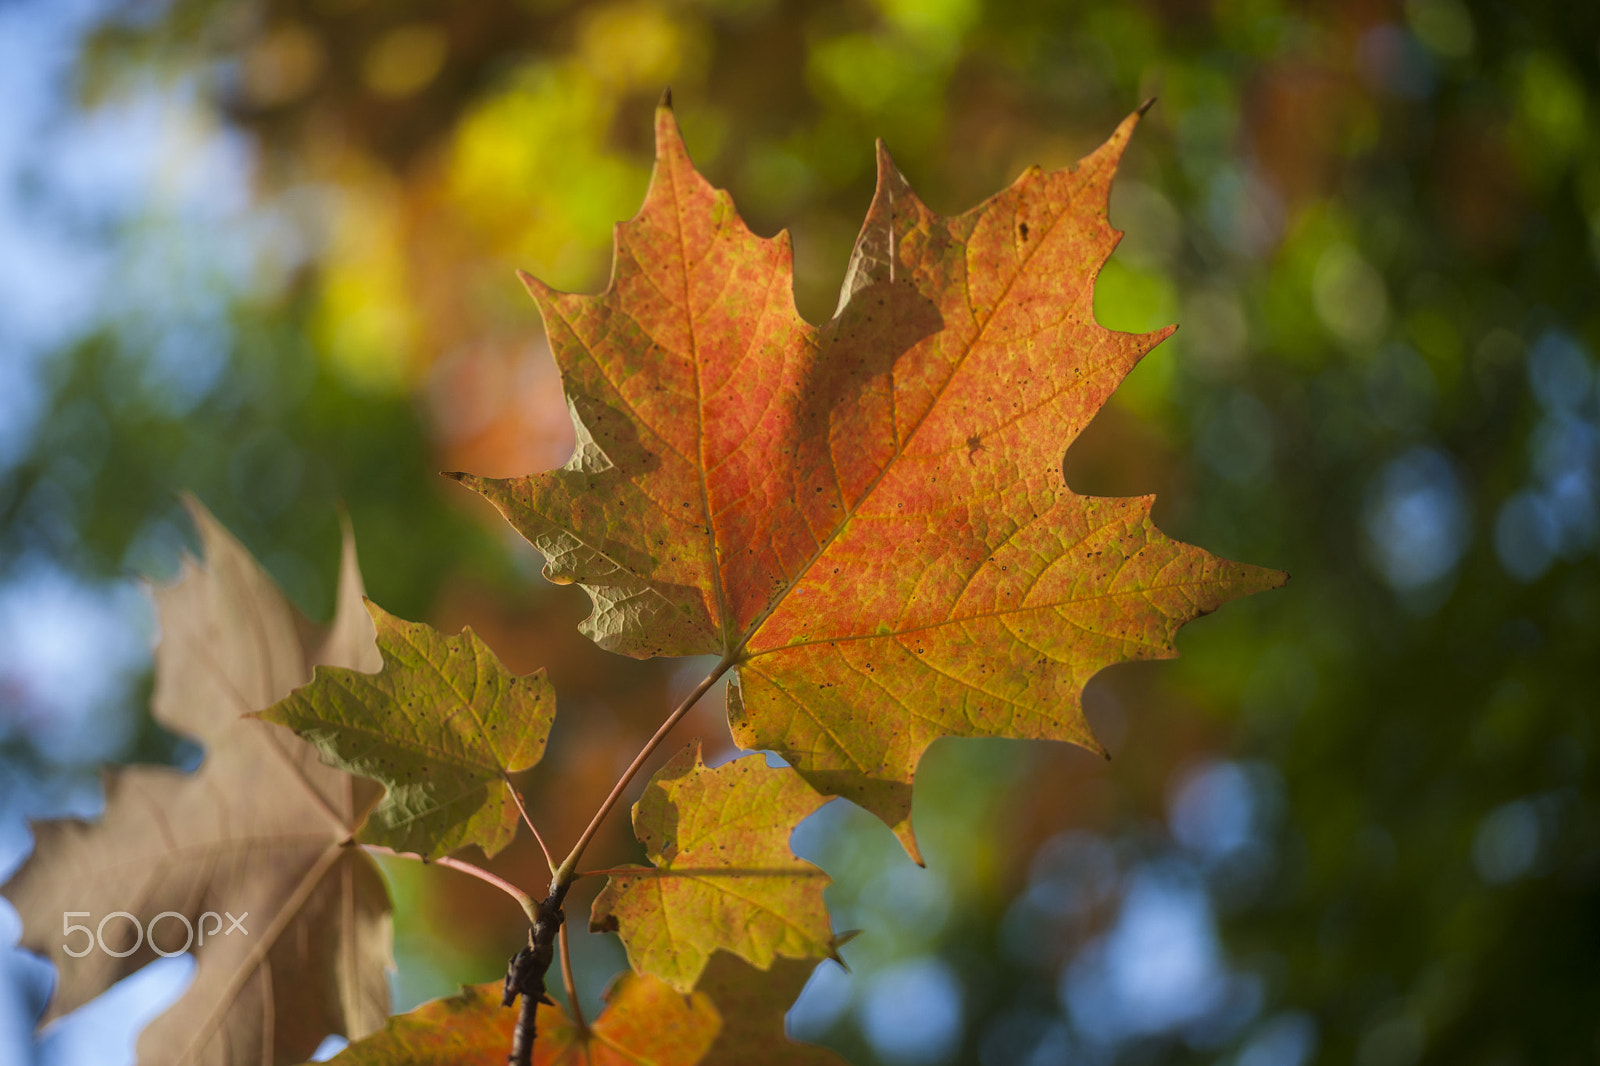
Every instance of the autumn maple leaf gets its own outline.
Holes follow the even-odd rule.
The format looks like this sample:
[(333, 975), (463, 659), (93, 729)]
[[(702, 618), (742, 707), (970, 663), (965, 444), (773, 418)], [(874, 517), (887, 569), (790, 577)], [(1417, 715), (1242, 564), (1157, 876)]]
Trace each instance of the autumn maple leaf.
[(822, 894), (829, 881), (821, 870), (791, 854), (788, 843), (794, 827), (826, 801), (791, 769), (768, 767), (762, 755), (750, 755), (714, 768), (705, 767), (697, 741), (657, 771), (634, 810), (635, 830), (655, 866), (615, 869), (605, 890), (595, 899), (591, 914), (591, 931), (619, 931), (635, 971), (656, 975), (684, 993), (694, 988), (715, 951), (726, 950), (765, 970), (777, 959), (834, 956), (834, 939)]
[[(197, 967), (193, 984), (138, 1039), (138, 1061), (145, 1066), (280, 1066), (306, 1060), (330, 1032), (359, 1038), (381, 1027), (388, 1013), (391, 926), (388, 894), (373, 859), (348, 842), (382, 792), (378, 784), (323, 766), (314, 748), (280, 727), (246, 718), (308, 680), (316, 663), (376, 670), (378, 655), (362, 600), (353, 544), (347, 535), (336, 617), (327, 631), (313, 626), (296, 612), (254, 560), (198, 503), (187, 501), (205, 549), (204, 569), (187, 559), (181, 581), (156, 594), (161, 631), (152, 711), (158, 722), (204, 743), (203, 762), (193, 775), (165, 767), (126, 767), (107, 772), (105, 815), (94, 823), (68, 820), (37, 823), (35, 851), (3, 890), (23, 920), (22, 946), (47, 956), (59, 974), (44, 1022), (73, 1010), (156, 957), (192, 948)], [(99, 928), (106, 950), (63, 935), (63, 911), (77, 912)], [(152, 933), (135, 941), (128, 918), (102, 919), (119, 911)]]
[[(845, 1066), (833, 1051), (784, 1038), (784, 1014), (806, 982), (812, 966), (791, 960), (777, 962), (770, 973), (762, 975), (731, 955), (718, 953), (693, 992), (687, 995), (651, 976), (623, 973), (607, 991), (605, 1008), (592, 1025), (579, 1027), (558, 1005), (544, 1004), (537, 1011), (538, 1040), (532, 1059), (534, 1066), (735, 1066)], [(331, 1061), (336, 1066), (503, 1066), (516, 1016), (501, 1006), (501, 985), (466, 986), (456, 995), (427, 1003), (409, 1013), (392, 1017), (383, 1031), (350, 1046)]]
[(819, 329), (795, 311), (789, 237), (760, 238), (745, 228), (727, 193), (713, 188), (692, 168), (668, 105), (656, 112), (657, 162), (641, 212), (616, 230), (613, 280), (599, 296), (563, 294), (525, 277), (544, 318), (577, 433), (577, 451), (561, 470), (505, 480), (453, 475), (485, 495), (545, 556), (551, 581), (581, 583), (595, 604), (584, 631), (606, 648), (636, 656), (713, 654), (737, 674), (729, 687), (729, 718), (741, 746), (776, 751), (821, 792), (846, 796), (879, 815), (917, 856), (910, 820), (911, 784), (920, 755), (940, 735), (1064, 739), (1099, 750), (1081, 711), (1081, 689), (1100, 668), (1121, 660), (1172, 657), (1177, 627), (1237, 596), (1282, 584), (1282, 573), (1226, 561), (1163, 536), (1148, 517), (1153, 497), (1099, 498), (1074, 494), (1062, 477), (1062, 455), (1137, 361), (1172, 330), (1126, 335), (1097, 325), (1092, 311), (1094, 279), (1121, 235), (1107, 223), (1109, 184), (1138, 114), (1077, 165), (1051, 174), (1031, 169), (1003, 192), (961, 216), (943, 217), (926, 208), (880, 148), (878, 189), (854, 251), (835, 318)]
[[(703, 1061), (721, 1026), (718, 1014), (704, 995), (684, 996), (657, 979), (626, 973), (609, 989), (607, 1006), (591, 1028), (579, 1029), (560, 1008), (550, 1003), (537, 1007), (538, 1042), (532, 1059), (535, 1066), (695, 1066)], [(501, 985), (466, 986), (455, 996), (432, 1001), (411, 1012), (393, 1017), (383, 1031), (349, 1047), (331, 1061), (338, 1066), (391, 1066), (401, 1062), (414, 1066), (503, 1066), (517, 1015), (501, 1006)]]

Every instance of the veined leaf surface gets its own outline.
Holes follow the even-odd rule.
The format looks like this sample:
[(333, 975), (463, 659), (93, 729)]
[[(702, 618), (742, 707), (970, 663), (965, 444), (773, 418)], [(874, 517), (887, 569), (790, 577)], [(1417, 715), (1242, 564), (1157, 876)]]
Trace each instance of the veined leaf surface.
[(358, 836), (361, 841), (434, 858), (475, 843), (492, 856), (512, 841), (520, 816), (507, 775), (531, 768), (542, 756), (554, 715), (555, 697), (542, 671), (528, 677), (513, 676), (470, 629), (450, 638), (425, 625), (399, 619), (368, 603), (384, 667), (379, 673), (369, 673), (338, 667), (318, 667), (312, 682), (259, 714), (265, 720), (288, 726), (318, 749), (331, 766), (380, 780), (388, 791)]
[[(779, 1066), (843, 1066), (843, 1060), (827, 1049), (786, 1039), (784, 1017), (805, 984), (812, 966), (798, 960), (780, 960), (768, 974), (757, 974), (736, 957), (722, 953), (715, 956), (695, 992), (686, 996), (656, 978), (625, 972), (606, 994), (606, 1007), (585, 1036), (559, 1006), (541, 1005), (537, 1010), (534, 1066)], [(330, 1061), (337, 1066), (504, 1066), (518, 1011), (503, 1008), (500, 983), (465, 987), (455, 996), (429, 1002), (411, 1012), (391, 1018), (383, 1031), (351, 1045)]]
[[(247, 717), (307, 681), (316, 663), (376, 670), (377, 658), (351, 539), (346, 537), (337, 616), (327, 631), (313, 626), (295, 611), (256, 562), (198, 503), (188, 503), (204, 547), (205, 567), (185, 559), (180, 581), (156, 593), (162, 638), (157, 650), (153, 714), (161, 724), (196, 737), (206, 748), (197, 772), (135, 766), (107, 772), (105, 815), (94, 823), (66, 819), (34, 824), (35, 851), (3, 890), (23, 921), (22, 945), (51, 959), (59, 975), (43, 1023), (73, 1010), (156, 958), (155, 948), (179, 954), (190, 931), (197, 972), (188, 990), (141, 1033), (137, 1046), (140, 1066), (278, 1066), (303, 1061), (330, 1032), (359, 1038), (381, 1027), (388, 1014), (391, 929), (388, 895), (375, 863), (350, 839), (380, 795), (378, 785), (322, 765), (315, 750), (287, 730)], [(136, 944), (131, 921), (119, 916), (100, 930), (109, 950), (84, 953), (82, 933), (63, 938), (63, 911), (86, 912), (82, 920), (97, 929), (108, 914), (125, 912), (157, 938)]]
[(617, 930), (635, 971), (658, 977), (685, 993), (694, 988), (713, 953), (721, 948), (764, 970), (776, 959), (832, 956), (834, 942), (822, 892), (830, 881), (817, 867), (794, 856), (788, 842), (796, 825), (827, 801), (791, 769), (768, 767), (762, 755), (750, 755), (712, 769), (704, 766), (698, 741), (676, 755), (653, 777), (633, 811), (634, 829), (655, 867), (614, 873), (592, 907), (591, 930)]
[(761, 239), (743, 225), (727, 193), (712, 188), (690, 163), (669, 107), (656, 113), (657, 165), (640, 214), (617, 228), (612, 283), (598, 296), (564, 294), (525, 278), (542, 312), (577, 430), (578, 448), (562, 470), (502, 480), (455, 475), (488, 497), (545, 555), (551, 580), (582, 583), (595, 603), (584, 630), (606, 648), (638, 656), (713, 653), (738, 666), (728, 705), (736, 739), (746, 748), (775, 750), (821, 792), (846, 796), (884, 818), (914, 855), (910, 785), (921, 754), (940, 735), (1062, 739), (1099, 749), (1081, 712), (1081, 689), (1098, 670), (1119, 660), (1172, 657), (1177, 627), (1234, 597), (1282, 584), (1282, 573), (1227, 561), (1164, 536), (1149, 519), (1152, 499), (1078, 496), (1064, 482), (1061, 457), (1136, 362), (1171, 331), (1132, 335), (1101, 328), (1093, 317), (1093, 282), (1120, 235), (1106, 221), (1110, 182), (1138, 115), (1076, 166), (1047, 174), (1035, 169), (977, 208), (950, 218), (928, 210), (880, 149), (878, 189), (852, 257), (836, 317), (820, 328), (804, 322), (792, 302), (792, 253), (787, 233)]
[[(657, 980), (625, 972), (608, 991), (606, 1007), (587, 1034), (580, 1033), (559, 1006), (539, 1005), (536, 1016), (537, 1036), (533, 1048), (533, 1066), (695, 1066), (703, 1060), (723, 1022), (705, 995), (684, 996)], [(465, 987), (458, 995), (428, 1003), (409, 1013), (393, 1017), (382, 1032), (350, 1046), (330, 1061), (338, 1066), (504, 1066), (518, 1012), (502, 1006), (502, 985), (492, 983)]]

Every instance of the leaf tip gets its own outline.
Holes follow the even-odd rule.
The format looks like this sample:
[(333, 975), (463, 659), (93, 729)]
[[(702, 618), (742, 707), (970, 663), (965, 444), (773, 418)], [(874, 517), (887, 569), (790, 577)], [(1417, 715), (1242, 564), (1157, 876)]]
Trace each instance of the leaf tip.
[(237, 543), (235, 539), (196, 495), (184, 489), (178, 495), (179, 502), (189, 514), (200, 543), (207, 568), (215, 563), (215, 556), (225, 550), (230, 542)]
[(1158, 98), (1153, 96), (1144, 101), (1137, 109), (1136, 113), (1139, 118), (1143, 118), (1147, 113), (1155, 104)]
[(899, 825), (891, 828), (902, 844), (911, 860), (919, 867), (926, 868), (927, 863), (921, 852), (914, 835), (909, 817)]
[(670, 86), (664, 89), (661, 97), (658, 103), (658, 109), (669, 111), (673, 110), (673, 102), (672, 91)]
[(1092, 731), (1086, 727), (1082, 731), (1081, 736), (1070, 737), (1070, 742), (1078, 745), (1107, 762), (1112, 760), (1112, 752), (1094, 735)]
[(1141, 360), (1157, 347), (1178, 331), (1179, 325), (1175, 323), (1146, 333), (1140, 338), (1141, 344), (1135, 360)]
[(177, 493), (178, 502), (193, 516), (202, 513), (209, 514), (196, 495), (185, 488)]
[(382, 630), (392, 626), (398, 620), (386, 611), (368, 596), (362, 595), (362, 601), (368, 615), (372, 620), (375, 630)]
[(659, 166), (663, 160), (680, 156), (688, 156), (671, 103), (670, 90), (664, 96), (655, 113), (655, 139), (656, 161)]
[(908, 187), (906, 180), (895, 163), (884, 141), (880, 137), (875, 143), (875, 152), (878, 188), (880, 192), (886, 188), (902, 189)]
[(859, 929), (852, 929), (839, 932), (834, 934), (828, 946), (827, 957), (838, 964), (847, 974), (852, 972), (849, 965), (839, 952), (840, 948), (852, 941), (863, 932)]
[(539, 278), (527, 271), (518, 269), (516, 275), (526, 291), (543, 313), (547, 310), (547, 305), (553, 296), (557, 294), (551, 287)]

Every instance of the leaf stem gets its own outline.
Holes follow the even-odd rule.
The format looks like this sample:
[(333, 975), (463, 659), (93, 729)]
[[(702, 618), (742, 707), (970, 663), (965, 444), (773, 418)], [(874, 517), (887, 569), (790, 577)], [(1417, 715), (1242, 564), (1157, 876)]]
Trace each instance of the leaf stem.
[(698, 701), (737, 661), (733, 654), (724, 656), (713, 669), (678, 706), (661, 725), (622, 774), (571, 851), (556, 871), (553, 885), (570, 884), (575, 877), (577, 864), (605, 818), (615, 806), (628, 785), (674, 727)]
[(587, 1037), (589, 1031), (578, 997), (571, 960), (567, 926), (563, 922), (558, 934), (559, 954), (563, 981), (571, 1020), (579, 1035), (580, 1040)]
[(536, 826), (529, 816), (520, 792), (511, 782), (508, 775), (503, 774), (502, 778), (516, 805), (521, 815), (523, 822), (528, 826), (540, 847), (553, 876), (556, 871), (556, 866), (550, 852)]
[(363, 848), (370, 853), (414, 860), (426, 865), (436, 865), (458, 870), (493, 886), (515, 899), (532, 922), (537, 916), (537, 904), (531, 897), (506, 880), (473, 864), (446, 856), (435, 859), (429, 859), (419, 854), (399, 851), (379, 845), (365, 844)]

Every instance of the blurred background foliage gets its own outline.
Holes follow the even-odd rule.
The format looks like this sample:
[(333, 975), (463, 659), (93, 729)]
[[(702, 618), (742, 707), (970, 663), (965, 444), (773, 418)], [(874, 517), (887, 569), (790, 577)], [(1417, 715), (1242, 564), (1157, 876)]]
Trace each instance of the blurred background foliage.
[[(692, 154), (760, 232), (793, 231), (801, 311), (825, 318), (872, 186), (872, 139), (881, 136), (930, 205), (961, 211), (1033, 164), (1067, 165), (1154, 95), (1113, 193), (1112, 222), (1128, 233), (1096, 290), (1101, 321), (1128, 330), (1180, 323), (1065, 458), (1079, 492), (1157, 495), (1162, 528), (1228, 556), (1291, 570), (1294, 582), (1191, 626), (1177, 663), (1113, 667), (1085, 697), (1112, 762), (1061, 745), (941, 741), (924, 761), (915, 803), (929, 869), (917, 870), (873, 819), (838, 802), (801, 828), (795, 844), (832, 873), (835, 926), (867, 931), (814, 975), (789, 1024), (865, 1065), (1227, 1062), (1239, 1066), (1579, 1063), (1600, 1060), (1600, 808), (1594, 734), (1600, 703), (1600, 399), (1595, 353), (1600, 341), (1600, 10), (1586, 4), (1444, 0), (610, 0), (395, 0), (7, 0), (0, 11), (0, 595), (0, 868), (27, 851), (24, 817), (94, 811), (101, 760), (195, 762), (201, 753), (152, 727), (143, 706), (154, 623), (134, 575), (166, 581), (192, 538), (175, 494), (196, 492), (315, 617), (330, 613), (340, 506), (353, 520), (372, 597), (396, 613), (451, 629), (470, 621), (516, 670), (548, 666), (563, 701), (550, 756), (526, 784), (547, 836), (566, 841), (699, 664), (620, 661), (576, 637), (584, 596), (542, 583), (534, 554), (435, 469), (510, 475), (558, 465), (571, 444), (557, 377), (514, 267), (578, 291), (604, 284), (611, 224), (636, 209), (649, 169), (650, 108), (670, 83)], [(399, 907), (397, 1009), (499, 973), (519, 937), (517, 909), (448, 871), (388, 866)], [(104, 1063), (188, 976), (180, 960), (32, 1042), (49, 969), (14, 950), (0, 959), (0, 1058)], [(578, 938), (585, 996), (595, 999), (622, 957), (609, 937)], [(535, 882), (537, 852), (523, 839), (494, 868)], [(594, 864), (636, 856), (620, 819)], [(718, 704), (692, 724), (728, 746)]]

